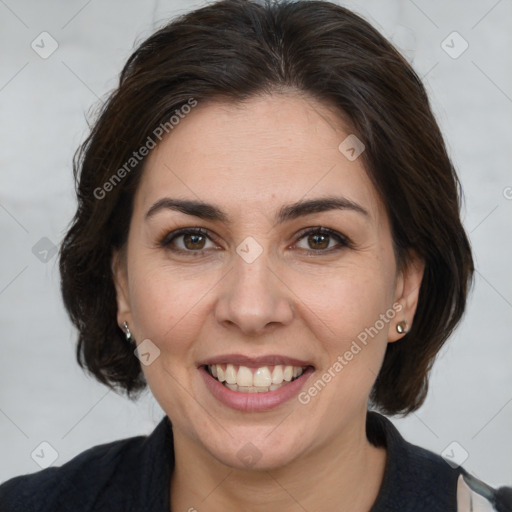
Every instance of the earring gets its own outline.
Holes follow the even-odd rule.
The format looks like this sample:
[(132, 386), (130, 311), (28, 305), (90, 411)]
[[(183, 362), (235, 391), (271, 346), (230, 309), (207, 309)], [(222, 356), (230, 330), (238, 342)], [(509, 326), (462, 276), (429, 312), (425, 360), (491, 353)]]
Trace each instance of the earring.
[(125, 335), (126, 339), (127, 342), (131, 342), (132, 338), (132, 335), (130, 330), (126, 321), (124, 321), (123, 324), (122, 324), (125, 331)]
[(408, 326), (406, 321), (404, 320), (405, 321), (400, 321), (396, 326), (396, 328), (397, 332), (401, 334), (403, 333), (407, 333), (407, 328)]

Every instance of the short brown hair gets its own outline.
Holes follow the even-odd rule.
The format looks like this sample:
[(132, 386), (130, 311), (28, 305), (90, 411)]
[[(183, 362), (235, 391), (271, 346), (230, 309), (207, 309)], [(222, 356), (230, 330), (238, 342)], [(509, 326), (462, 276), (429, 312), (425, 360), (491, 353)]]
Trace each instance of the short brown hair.
[(430, 369), (436, 355), (463, 315), (473, 275), (473, 262), (469, 242), (459, 217), (461, 189), (420, 79), (394, 47), (362, 18), (344, 8), (326, 1), (279, 1), (223, 0), (176, 18), (142, 43), (130, 57), (120, 75), (119, 85), (106, 102), (88, 137), (75, 155), (74, 165), (78, 202), (77, 210), (60, 250), (61, 287), (65, 306), (78, 331), (77, 362), (103, 383), (132, 397), (146, 386), (139, 362), (116, 322), (116, 297), (111, 266), (113, 250), (125, 247), (132, 210), (133, 199), (143, 168), (143, 159), (113, 184), (112, 177), (131, 157), (134, 151), (145, 143), (149, 135), (189, 101), (242, 101), (257, 95), (292, 89), (336, 109), (365, 145), (364, 160), (366, 169), (389, 214), (395, 251), (400, 267), (408, 262), (408, 250), (413, 248), (426, 264), (413, 326), (401, 341), (388, 344), (385, 359), (370, 396), (373, 406), (388, 414), (406, 414), (417, 409), (425, 400)]

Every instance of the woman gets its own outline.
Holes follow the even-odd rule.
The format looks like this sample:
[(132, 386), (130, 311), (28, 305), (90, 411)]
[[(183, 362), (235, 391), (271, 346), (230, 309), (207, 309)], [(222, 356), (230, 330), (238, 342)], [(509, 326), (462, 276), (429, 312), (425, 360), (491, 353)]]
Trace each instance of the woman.
[(419, 408), (426, 396), (429, 370), (435, 357), (463, 315), (473, 270), (470, 246), (459, 217), (459, 184), (420, 80), (396, 50), (363, 19), (329, 2), (260, 3), (240, 0), (224, 0), (177, 19), (143, 42), (124, 67), (118, 88), (111, 96), (76, 159), (78, 209), (62, 245), (60, 265), (64, 303), (79, 332), (78, 362), (104, 384), (134, 397), (147, 385), (167, 415), (152, 434), (90, 448), (61, 467), (11, 479), (0, 487), (1, 510), (148, 511), (240, 510), (437, 511), (469, 510), (480, 494), (487, 494), (487, 509), (508, 510), (506, 488), (496, 494), (455, 464), (405, 441), (383, 414), (408, 414)]

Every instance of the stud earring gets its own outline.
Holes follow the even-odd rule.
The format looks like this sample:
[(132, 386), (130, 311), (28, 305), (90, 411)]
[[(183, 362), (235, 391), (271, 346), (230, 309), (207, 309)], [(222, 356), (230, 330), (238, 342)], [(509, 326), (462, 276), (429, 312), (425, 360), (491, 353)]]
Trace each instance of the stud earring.
[(124, 321), (123, 324), (122, 323), (125, 333), (126, 341), (129, 342), (133, 341), (132, 340), (132, 335), (130, 330), (126, 321)]
[(403, 333), (407, 333), (407, 328), (408, 326), (406, 321), (404, 320), (405, 321), (400, 321), (396, 326), (396, 328), (397, 332), (401, 334)]

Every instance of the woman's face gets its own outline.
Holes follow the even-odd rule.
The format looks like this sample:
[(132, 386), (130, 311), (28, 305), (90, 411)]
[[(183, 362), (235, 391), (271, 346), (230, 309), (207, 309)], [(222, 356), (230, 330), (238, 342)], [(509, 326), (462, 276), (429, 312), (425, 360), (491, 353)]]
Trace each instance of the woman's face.
[[(398, 273), (387, 214), (355, 151), (348, 136), (338, 117), (320, 103), (297, 94), (255, 97), (241, 106), (220, 103), (198, 104), (148, 156), (142, 180), (136, 193), (125, 258), (115, 259), (119, 325), (126, 320), (138, 344), (143, 342), (143, 370), (150, 389), (172, 422), (176, 434), (207, 455), (233, 467), (274, 468), (296, 461), (349, 436), (359, 435), (364, 425), (368, 397), (382, 362), (387, 343), (400, 339), (395, 325), (402, 320), (412, 323), (422, 271), (420, 264)], [(224, 373), (233, 390), (217, 381)], [(217, 380), (207, 371), (208, 364), (219, 363), (209, 370), (217, 375)], [(287, 382), (302, 369), (307, 368), (295, 381)]]

